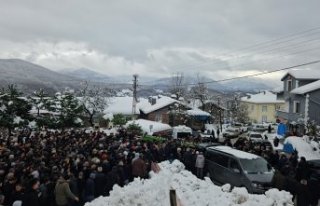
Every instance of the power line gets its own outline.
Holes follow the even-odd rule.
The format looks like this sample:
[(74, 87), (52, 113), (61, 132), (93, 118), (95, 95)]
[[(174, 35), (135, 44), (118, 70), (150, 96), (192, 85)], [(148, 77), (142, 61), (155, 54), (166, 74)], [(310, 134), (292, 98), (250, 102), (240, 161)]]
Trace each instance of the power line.
[[(263, 48), (269, 47), (267, 46), (268, 44), (270, 48), (270, 46), (277, 45), (295, 40), (300, 38), (306, 36), (310, 35), (310, 33), (313, 35), (319, 33), (320, 27), (316, 27), (309, 29), (287, 35), (273, 39), (263, 42), (255, 44), (241, 48), (237, 49), (236, 50), (229, 53), (223, 53), (218, 56), (229, 56), (229, 59), (236, 57), (236, 52), (249, 50), (249, 49), (253, 48), (257, 48), (254, 50), (263, 46)], [(170, 65), (167, 67), (175, 67), (173, 68), (182, 67), (191, 67), (191, 69), (193, 65), (179, 64), (175, 64), (177, 65)], [(203, 64), (215, 63), (213, 62), (218, 62), (218, 60), (214, 59)], [(241, 58), (247, 56), (249, 56), (250, 55), (245, 55), (245, 56), (241, 56)], [(283, 40), (284, 41), (279, 41), (279, 40)]]
[[(184, 84), (181, 86), (192, 86), (200, 84), (208, 84), (221, 82), (228, 81), (245, 78), (260, 76), (268, 74), (274, 73), (291, 69), (300, 67), (314, 64), (319, 63), (320, 63), (320, 60), (316, 60), (314, 61), (305, 63), (288, 67), (284, 68), (282, 68), (270, 71), (262, 72), (254, 74), (241, 76), (237, 77), (229, 78), (218, 80), (207, 81), (203, 82), (193, 83)], [(146, 85), (149, 86), (151, 85)]]

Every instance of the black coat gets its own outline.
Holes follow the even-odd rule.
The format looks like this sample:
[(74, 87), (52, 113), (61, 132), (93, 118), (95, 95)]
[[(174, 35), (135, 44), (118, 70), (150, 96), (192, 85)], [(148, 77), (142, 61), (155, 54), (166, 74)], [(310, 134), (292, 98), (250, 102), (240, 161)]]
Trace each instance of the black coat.
[(28, 191), (25, 195), (25, 197), (24, 197), (22, 202), (22, 206), (40, 206), (40, 200), (39, 202), (38, 192), (34, 190), (32, 190)]
[(104, 195), (104, 193), (106, 189), (107, 182), (107, 178), (105, 174), (100, 172), (98, 173), (97, 173), (94, 181), (95, 183), (95, 197), (100, 197), (98, 196)]

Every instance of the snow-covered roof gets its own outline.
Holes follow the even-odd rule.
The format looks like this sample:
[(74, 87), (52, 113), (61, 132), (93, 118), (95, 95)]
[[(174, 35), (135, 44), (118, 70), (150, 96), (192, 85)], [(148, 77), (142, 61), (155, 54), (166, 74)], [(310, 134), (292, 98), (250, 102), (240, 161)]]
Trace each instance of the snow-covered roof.
[(109, 196), (101, 196), (91, 202), (86, 203), (86, 206), (127, 206), (131, 205), (152, 206), (165, 206), (170, 205), (170, 189), (174, 189), (176, 191), (177, 197), (179, 203), (176, 205), (191, 206), (204, 206), (245, 205), (257, 205), (261, 206), (278, 205), (278, 206), (283, 205), (293, 206), (292, 195), (288, 192), (275, 189), (271, 189), (265, 192), (265, 194), (249, 194), (247, 190), (243, 187), (241, 188), (237, 187), (231, 188), (230, 183), (221, 187), (217, 186), (208, 178), (204, 180), (198, 178), (189, 171), (185, 170), (185, 166), (176, 159), (172, 163), (168, 161), (159, 163), (160, 170), (158, 173), (150, 172), (150, 178), (146, 179), (135, 178), (134, 181), (123, 187), (116, 185), (113, 188)]
[(320, 89), (320, 80), (313, 82), (303, 86), (296, 88), (291, 91), (291, 93), (296, 94), (303, 94), (307, 93)]
[(304, 80), (311, 79), (309, 80), (316, 79), (320, 79), (320, 70), (306, 68), (304, 69), (297, 69), (288, 71), (281, 79), (282, 82), (288, 75), (290, 75), (297, 79), (306, 79)]
[(193, 109), (189, 110), (188, 110), (185, 112), (189, 115), (192, 116), (211, 116), (210, 113), (204, 111), (196, 108)]
[(188, 132), (192, 133), (192, 129), (191, 128), (184, 125), (181, 125), (173, 127), (173, 132)]
[(241, 99), (242, 102), (257, 103), (257, 104), (262, 103), (285, 103), (285, 101), (283, 100), (279, 100), (277, 99), (277, 95), (273, 93), (268, 91), (266, 91), (256, 94), (243, 97)]
[(159, 95), (161, 96), (158, 96), (154, 97), (156, 101), (153, 105), (149, 103), (149, 105), (145, 105), (142, 107), (140, 107), (141, 111), (146, 114), (148, 114), (155, 111), (172, 104), (177, 102), (178, 103), (182, 103), (170, 97)]
[[(108, 105), (104, 111), (105, 114), (116, 114), (131, 115), (132, 113), (132, 107), (133, 97), (125, 96), (123, 97), (112, 97)], [(144, 105), (148, 105), (148, 100), (144, 98), (139, 98), (139, 101), (136, 106), (136, 112), (134, 113), (138, 114), (140, 113), (139, 110), (140, 107), (144, 107)]]
[(126, 126), (127, 126), (134, 123), (135, 124), (139, 125), (142, 129), (144, 133), (145, 132), (151, 135), (154, 133), (169, 130), (173, 129), (172, 128), (170, 125), (158, 122), (142, 119), (137, 119), (139, 120), (134, 120), (127, 122)]
[(259, 156), (249, 153), (241, 151), (241, 150), (234, 149), (230, 147), (226, 146), (213, 146), (215, 147), (210, 147), (210, 148), (221, 151), (222, 152), (233, 155), (241, 159), (255, 159), (259, 158)]
[(303, 138), (294, 136), (290, 136), (292, 137), (287, 137), (284, 143), (290, 143), (293, 147), (293, 148), (297, 150), (298, 154), (299, 157), (303, 157), (302, 156), (306, 158), (306, 160), (320, 160), (320, 152), (318, 147), (315, 151), (314, 148), (314, 147)]

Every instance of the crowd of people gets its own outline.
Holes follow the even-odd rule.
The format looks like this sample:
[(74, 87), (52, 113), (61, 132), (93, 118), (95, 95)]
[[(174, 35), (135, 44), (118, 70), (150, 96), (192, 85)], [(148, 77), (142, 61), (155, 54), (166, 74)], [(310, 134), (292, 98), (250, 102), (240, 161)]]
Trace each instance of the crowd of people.
[(104, 132), (79, 130), (61, 131), (47, 131), (37, 132), (25, 131), (9, 137), (5, 135), (0, 136), (0, 205), (9, 206), (13, 205), (32, 206), (44, 205), (49, 206), (81, 206), (99, 196), (108, 196), (114, 185), (124, 186), (135, 178), (148, 178), (149, 171), (159, 172), (158, 162), (177, 159), (185, 163), (187, 168), (202, 178), (205, 161), (203, 153), (183, 145), (182, 140), (171, 140), (156, 143), (144, 141), (136, 135), (130, 134), (124, 129), (120, 129), (117, 134), (108, 135)]
[[(0, 136), (0, 205), (9, 206), (13, 205), (32, 206), (44, 205), (49, 206), (80, 206), (100, 196), (108, 196), (115, 183), (123, 187), (135, 178), (148, 178), (149, 171), (159, 172), (157, 162), (178, 159), (184, 163), (187, 169), (202, 179), (205, 174), (205, 157), (204, 150), (185, 144), (185, 140), (169, 139), (163, 142), (155, 142), (145, 141), (136, 135), (128, 133), (125, 129), (120, 129), (117, 134), (108, 134), (98, 131), (73, 130), (65, 131), (47, 131), (37, 132), (25, 131), (9, 137), (5, 135)], [(314, 188), (318, 183), (313, 182), (306, 161), (302, 157), (299, 163), (297, 152), (288, 155), (274, 151), (266, 144), (259, 144), (248, 141), (239, 141), (233, 145), (227, 140), (224, 144), (262, 156), (277, 170), (274, 180), (274, 187), (287, 190), (299, 196), (310, 200), (310, 204), (316, 201), (318, 197)], [(193, 138), (195, 145), (200, 142), (201, 138)], [(298, 205), (305, 205), (306, 201)]]

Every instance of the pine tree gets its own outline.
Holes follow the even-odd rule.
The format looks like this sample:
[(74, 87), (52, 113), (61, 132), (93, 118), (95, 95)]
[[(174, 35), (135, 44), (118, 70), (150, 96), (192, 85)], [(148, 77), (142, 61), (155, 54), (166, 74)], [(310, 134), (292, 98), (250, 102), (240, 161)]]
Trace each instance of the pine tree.
[(31, 105), (29, 103), (26, 99), (22, 97), (22, 93), (17, 89), (15, 85), (10, 85), (6, 88), (8, 89), (3, 88), (1, 89), (0, 94), (0, 127), (8, 128), (8, 132), (10, 136), (12, 134), (12, 130), (16, 127), (20, 127), (25, 126), (28, 124), (31, 117), (29, 113), (31, 109)]

